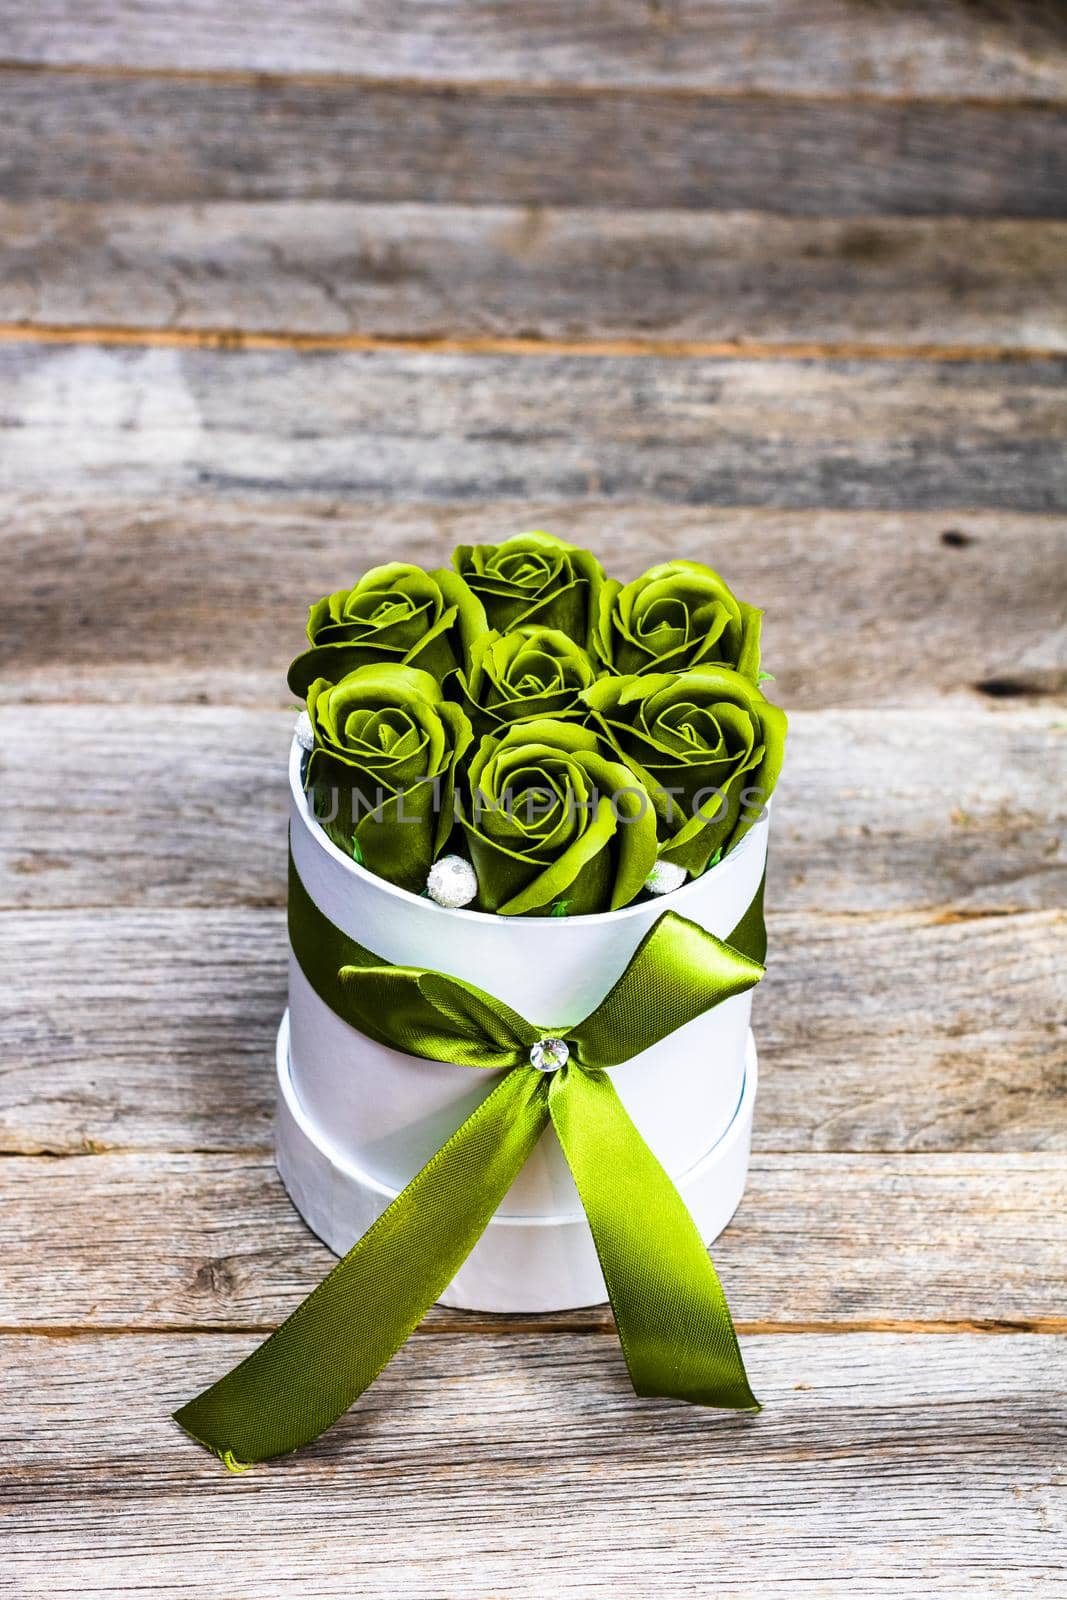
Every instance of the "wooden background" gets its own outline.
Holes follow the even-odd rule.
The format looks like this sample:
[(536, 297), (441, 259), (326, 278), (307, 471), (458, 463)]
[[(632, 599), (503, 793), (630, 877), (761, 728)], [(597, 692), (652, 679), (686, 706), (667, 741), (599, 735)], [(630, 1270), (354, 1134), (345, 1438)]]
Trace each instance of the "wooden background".
[[(0, 18), (0, 413), (2, 460), (0, 1171), (0, 1590), (17, 1596), (494, 1597), (1064, 1596), (1065, 1355), (1064, 868), (1067, 504), (1067, 10), (1054, 0), (318, 0), (5, 0)], [(514, 1320), (437, 1312), (345, 1421), (300, 1456), (231, 1478), (168, 1422), (168, 1412), (255, 1344), (321, 1277), (329, 1258), (293, 1214), (270, 1164), (271, 1041), (283, 1003), (284, 756), (294, 716), (282, 680), (307, 600), (389, 554), (439, 563), (458, 540), (490, 539), (534, 524), (589, 542), (624, 576), (674, 552), (708, 559), (768, 609), (767, 654), (793, 725), (772, 861), (772, 970), (756, 1002), (762, 1076), (750, 1189), (716, 1254), (766, 1411), (752, 1421), (634, 1399), (605, 1313)]]

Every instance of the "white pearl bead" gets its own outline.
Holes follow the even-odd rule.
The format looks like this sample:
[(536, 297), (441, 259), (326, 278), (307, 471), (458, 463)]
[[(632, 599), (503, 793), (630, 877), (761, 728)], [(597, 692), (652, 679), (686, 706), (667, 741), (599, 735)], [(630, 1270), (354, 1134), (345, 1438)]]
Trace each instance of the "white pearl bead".
[(314, 747), (314, 733), (309, 713), (305, 710), (299, 714), (295, 728), (295, 736), (298, 744), (306, 751), (311, 751)]
[(464, 907), (477, 897), (478, 881), (473, 867), (466, 859), (457, 855), (448, 855), (435, 862), (429, 872), (426, 886), (430, 897), (439, 905), (454, 909)]
[(656, 862), (645, 881), (644, 887), (653, 895), (663, 895), (678, 889), (685, 881), (688, 875), (686, 868), (671, 862), (661, 860)]

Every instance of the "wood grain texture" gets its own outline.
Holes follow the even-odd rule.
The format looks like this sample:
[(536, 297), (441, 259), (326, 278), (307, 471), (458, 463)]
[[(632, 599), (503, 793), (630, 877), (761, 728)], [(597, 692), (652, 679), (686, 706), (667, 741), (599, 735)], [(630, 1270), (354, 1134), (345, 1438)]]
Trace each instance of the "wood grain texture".
[(401, 502), (582, 497), (692, 504), (891, 509), (994, 508), (1047, 512), (1067, 508), (1065, 362), (775, 361), (553, 356), (476, 356), (391, 352), (368, 354), (106, 348), (0, 344), (0, 439), (8, 493), (166, 497), (187, 492), (228, 498), (306, 495)]
[(288, 1595), (454, 1600), (485, 1594), (527, 1600), (718, 1593), (761, 1600), (851, 1594), (898, 1600), (969, 1595), (1050, 1600), (1062, 1593), (1064, 1347), (1056, 1339), (865, 1335), (746, 1339), (746, 1357), (766, 1409), (754, 1420), (633, 1398), (611, 1338), (519, 1336), (414, 1339), (345, 1419), (309, 1449), (234, 1479), (179, 1432), (166, 1414), (243, 1354), (249, 1341), (240, 1335), (0, 1340), (0, 1412), (7, 1453), (5, 1565), (16, 1594), (25, 1599), (202, 1596), (206, 1590), (262, 1600)]
[[(1067, 900), (1067, 865), (1059, 845), (1067, 826), (1067, 722), (1061, 709), (942, 707), (935, 703), (905, 711), (796, 713), (791, 720), (788, 761), (776, 795), (770, 901), (780, 911), (842, 912), (933, 909), (982, 912), (1056, 908)], [(0, 783), (9, 799), (0, 813), (0, 907), (283, 905), (286, 897), (284, 839), (288, 801), (286, 765), (294, 713), (221, 708), (53, 705), (0, 707)], [(56, 797), (62, 797), (62, 825), (54, 827)]]
[[(713, 1251), (737, 1323), (759, 1329), (983, 1324), (1036, 1331), (1067, 1331), (1062, 1292), (1066, 1254), (1062, 1216), (1063, 1160), (1058, 1154), (754, 1155), (743, 1204)], [(274, 1326), (308, 1294), (335, 1259), (298, 1218), (267, 1154), (182, 1155), (153, 1152), (58, 1158), (22, 1157), (0, 1161), (0, 1243), (6, 1268), (0, 1291), (0, 1325), (6, 1329), (262, 1329)], [(532, 1319), (435, 1309), (426, 1326), (468, 1330), (482, 1326), (602, 1328), (612, 1325), (608, 1307), (597, 1307)]]
[(510, 206), (382, 205), (319, 201), (138, 205), (32, 201), (0, 205), (0, 323), (80, 324), (422, 338), (531, 338), (550, 341), (637, 340), (769, 342), (1062, 350), (1067, 348), (1067, 223), (944, 218), (806, 219), (750, 213), (638, 212)]
[(660, 85), (673, 88), (847, 94), (1067, 97), (1067, 32), (1057, 6), (1035, 0), (989, 0), (978, 7), (963, 0), (903, 0), (891, 6), (854, 6), (843, 0), (763, 0), (757, 4), (689, 0), (683, 5), (627, 0), (592, 0), (577, 13), (559, 0), (362, 0), (356, 8), (339, 0), (321, 0), (281, 13), (263, 0), (244, 0), (222, 9), (204, 0), (153, 0), (10, 0), (5, 8), (3, 54), (8, 61), (194, 70), (317, 74), (433, 81), (559, 82), (601, 86)]
[[(310, 0), (300, 8), (167, 0), (10, 0), (0, 27), (0, 563), (6, 594), (0, 641), (0, 1330), (1, 1588), (26, 1599), (183, 1596), (671, 1597), (1059, 1600), (1067, 1519), (1063, 1489), (1067, 927), (1061, 912), (1065, 718), (1046, 698), (1067, 689), (1067, 478), (1063, 293), (1067, 202), (1067, 20), (1043, 0), (595, 0), (579, 13), (555, 0)], [(283, 1004), (284, 751), (293, 714), (281, 679), (306, 600), (392, 555), (438, 565), (453, 546), (540, 523), (600, 549), (622, 577), (679, 552), (710, 560), (766, 608), (776, 696), (798, 710), (776, 818), (769, 975), (756, 1000), (762, 1082), (750, 1189), (715, 1253), (766, 1412), (752, 1420), (634, 1399), (605, 1309), (525, 1320), (436, 1311), (349, 1416), (305, 1453), (236, 1479), (174, 1429), (166, 1413), (236, 1361), (310, 1289), (331, 1262), (287, 1202), (269, 1155), (274, 1030)]]
[(4, 73), (6, 136), (0, 151), (0, 191), (10, 200), (193, 202), (212, 200), (333, 200), (740, 210), (751, 209), (801, 216), (952, 215), (1063, 218), (1067, 185), (1067, 108), (1059, 106), (720, 96), (648, 90), (590, 94), (579, 89), (497, 85), (472, 90), (329, 80), (207, 79), (15, 70)]
[[(959, 919), (958, 914), (825, 917), (770, 913), (771, 967), (755, 1000), (762, 1075), (755, 1141), (764, 1152), (1067, 1149), (1067, 1056), (1062, 1022), (1067, 1011), (1067, 923), (1055, 912)], [(280, 910), (102, 910), (0, 914), (0, 948), (8, 981), (0, 1011), (0, 1149), (10, 1152), (75, 1152), (118, 1150), (263, 1150), (270, 1144), (275, 1030), (286, 1002), (284, 913)], [(280, 861), (285, 835), (279, 826), (272, 853)]]
[[(598, 551), (611, 571), (626, 579), (677, 554), (711, 563), (743, 595), (764, 605), (765, 660), (776, 677), (774, 696), (788, 708), (930, 704), (939, 695), (979, 691), (981, 701), (1067, 690), (1067, 518), (952, 510), (937, 514), (785, 512), (639, 504), (527, 501), (460, 507), (368, 504), (334, 500), (170, 499), (158, 492), (146, 501), (116, 500), (103, 471), (77, 498), (29, 497), (0, 502), (0, 545), (8, 604), (0, 637), (0, 700), (206, 701), (288, 707), (283, 668), (302, 646), (304, 606), (382, 560), (399, 559), (440, 567), (459, 543), (490, 542), (538, 525)], [(142, 387), (125, 445), (164, 465), (163, 451), (186, 452), (179, 420), (151, 422), (151, 391)], [(64, 432), (57, 418), (39, 473), (62, 474), (73, 441), (83, 455), (97, 449), (91, 435)], [(73, 391), (61, 401), (90, 428), (94, 401)]]

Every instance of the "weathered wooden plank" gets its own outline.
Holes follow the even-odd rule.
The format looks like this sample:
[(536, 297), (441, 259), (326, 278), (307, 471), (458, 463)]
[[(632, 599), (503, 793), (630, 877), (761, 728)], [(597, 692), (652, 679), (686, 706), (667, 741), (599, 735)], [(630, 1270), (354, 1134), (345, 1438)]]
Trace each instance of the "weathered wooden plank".
[[(956, 921), (950, 915), (925, 922), (903, 915), (888, 922), (770, 916), (770, 967), (755, 1015), (763, 1073), (755, 1139), (757, 1150), (1019, 1150), (1067, 1148), (1067, 951), (1060, 953), (1067, 923), (1052, 914)], [(1063, 1198), (1067, 1177), (1061, 1166), (1058, 1183)]]
[(593, 0), (580, 10), (542, 0), (429, 0), (415, 4), (365, 0), (356, 8), (339, 0), (322, 0), (281, 15), (264, 0), (246, 0), (222, 9), (203, 0), (156, 0), (149, 6), (129, 0), (10, 0), (5, 8), (3, 54), (8, 61), (195, 70), (326, 74), (428, 81), (567, 82), (585, 86), (658, 85), (680, 88), (931, 96), (1064, 96), (1067, 92), (1064, 19), (1056, 7), (1033, 0), (1028, 4), (969, 6), (942, 0), (900, 0), (891, 7), (856, 8), (841, 0), (765, 0), (761, 4), (725, 5), (719, 0), (688, 0), (684, 6), (647, 5), (640, 0)]
[(1047, 511), (1067, 507), (1065, 361), (1007, 362), (736, 360), (553, 356), (478, 356), (400, 352), (231, 351), (22, 344), (0, 346), (0, 432), (9, 493), (166, 497), (177, 493), (448, 501), (579, 496), (711, 505), (918, 509), (961, 506)]
[(20, 1597), (201, 1596), (206, 1586), (253, 1600), (275, 1600), (280, 1592), (450, 1600), (477, 1594), (582, 1600), (592, 1594), (698, 1596), (713, 1592), (767, 1600), (851, 1592), (902, 1599), (1059, 1595), (1064, 1502), (1060, 1465), (1065, 1351), (1056, 1339), (869, 1335), (747, 1339), (746, 1356), (766, 1409), (754, 1420), (632, 1397), (611, 1339), (533, 1334), (412, 1340), (347, 1417), (309, 1449), (232, 1480), (169, 1421), (168, 1412), (246, 1351), (247, 1336), (5, 1339), (0, 1343), (6, 1503), (5, 1568)]
[[(944, 708), (935, 703), (906, 711), (794, 713), (791, 722), (789, 759), (776, 802), (770, 902), (780, 911), (857, 912), (950, 908), (975, 912), (1057, 908), (1067, 897), (1067, 866), (1058, 847), (1067, 821), (1067, 724), (1061, 710)], [(286, 762), (293, 712), (176, 707), (163, 718), (155, 706), (47, 706), (0, 707), (0, 774), (7, 798), (0, 815), (0, 906), (28, 908), (139, 905), (271, 905), (285, 901)], [(62, 826), (55, 827), (56, 795), (63, 797)]]
[[(756, 998), (755, 1019), (762, 1063), (756, 1146), (765, 1151), (1067, 1149), (1064, 1036), (1067, 926), (1054, 912), (960, 920), (951, 915), (829, 918), (772, 912), (770, 970)], [(0, 1013), (0, 1149), (16, 1152), (127, 1149), (262, 1150), (270, 1143), (274, 1034), (285, 1003), (285, 918), (281, 911), (93, 911), (0, 915), (0, 944), (7, 981)], [(284, 851), (284, 833), (278, 827), (272, 855)]]
[[(525, 527), (542, 526), (598, 551), (612, 571), (625, 579), (678, 554), (710, 562), (745, 596), (765, 606), (765, 654), (776, 697), (789, 708), (929, 703), (932, 696), (984, 685), (1002, 694), (1053, 692), (1067, 688), (1067, 640), (1063, 628), (1063, 573), (1067, 564), (1067, 521), (1042, 517), (953, 511), (942, 514), (784, 512), (626, 504), (507, 502), (465, 507), (220, 499), (176, 501), (159, 492), (146, 502), (118, 501), (102, 492), (98, 501), (45, 498), (0, 502), (0, 545), (8, 604), (0, 637), (0, 698), (244, 702), (280, 707), (290, 704), (283, 668), (301, 646), (304, 605), (385, 559), (409, 559), (432, 567), (447, 563), (455, 544), (497, 540)], [(74, 395), (62, 402), (77, 410), (77, 425), (65, 433), (58, 417), (39, 471), (62, 473), (72, 448), (87, 450), (94, 402)], [(166, 475), (168, 455), (183, 451), (176, 413), (174, 430), (137, 429), (147, 456)], [(104, 391), (94, 397), (114, 414), (122, 395)], [(74, 471), (82, 495), (97, 485)], [(282, 447), (267, 440), (262, 465)]]
[[(1067, 1330), (1062, 1291), (1067, 1244), (1063, 1227), (1064, 1161), (1057, 1154), (897, 1154), (755, 1155), (744, 1202), (713, 1252), (737, 1321), (754, 1329), (987, 1324), (1039, 1330)], [(268, 1156), (255, 1154), (179, 1155), (160, 1152), (59, 1158), (19, 1157), (0, 1161), (0, 1244), (6, 1269), (0, 1289), (0, 1326), (10, 1329), (258, 1329), (275, 1325), (319, 1280), (334, 1259), (298, 1219)], [(550, 1316), (548, 1325), (600, 1328), (611, 1324), (607, 1307)], [(435, 1310), (431, 1326), (479, 1327), (485, 1315)]]
[(630, 212), (489, 206), (377, 205), (311, 201), (146, 205), (34, 201), (0, 205), (0, 322), (108, 325), (391, 337), (507, 338), (716, 341), (1058, 349), (1067, 348), (1067, 225), (1063, 223), (936, 218), (812, 219), (742, 213)]
[(11, 70), (4, 77), (6, 135), (0, 151), (0, 189), (7, 198), (166, 202), (238, 199), (396, 201), (773, 211), (780, 214), (854, 216), (880, 214), (1063, 217), (1067, 182), (1067, 114), (1062, 106), (724, 95), (624, 89), (601, 95), (576, 88), (488, 85), (472, 90), (332, 80), (215, 79)]

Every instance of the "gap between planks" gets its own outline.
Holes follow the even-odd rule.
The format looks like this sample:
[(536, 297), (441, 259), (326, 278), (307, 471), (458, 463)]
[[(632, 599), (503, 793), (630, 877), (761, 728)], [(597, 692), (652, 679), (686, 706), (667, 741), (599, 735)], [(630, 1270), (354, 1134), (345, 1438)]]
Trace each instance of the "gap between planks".
[(947, 91), (914, 93), (901, 90), (882, 92), (851, 87), (844, 91), (720, 83), (711, 85), (623, 80), (603, 83), (563, 78), (422, 77), (402, 74), (379, 75), (340, 71), (293, 71), (105, 63), (86, 61), (56, 62), (0, 58), (0, 75), (34, 75), (136, 82), (154, 81), (274, 89), (344, 89), (409, 93), (442, 98), (555, 98), (617, 99), (623, 96), (683, 101), (782, 102), (817, 105), (853, 104), (894, 107), (938, 107), (1001, 111), (1058, 111), (1067, 103), (1060, 94), (985, 94)]
[(761, 0), (760, 5), (726, 6), (719, 0), (634, 4), (632, 0), (592, 0), (573, 18), (573, 8), (529, 0), (432, 0), (414, 7), (366, 0), (356, 10), (339, 0), (321, 0), (278, 27), (276, 8), (251, 0), (221, 9), (205, 0), (154, 0), (153, 5), (117, 0), (102, 8), (70, 0), (8, 0), (5, 54), (12, 62), (190, 70), (323, 74), (455, 83), (552, 81), (615, 88), (655, 83), (683, 88), (923, 97), (1062, 100), (1066, 90), (1063, 29), (1047, 1), (1009, 7), (910, 0), (866, 8), (808, 0)]
[[(1032, 1337), (1059, 1338), (1067, 1334), (1067, 1316), (1005, 1319), (865, 1319), (826, 1321), (735, 1320), (734, 1325), (740, 1337), (838, 1336), (845, 1338), (861, 1335), (915, 1335), (949, 1338), (963, 1336), (994, 1338)], [(582, 1325), (550, 1313), (514, 1315), (448, 1312), (464, 1321), (443, 1324), (432, 1320), (417, 1324), (411, 1333), (420, 1337), (537, 1336), (560, 1334), (583, 1338), (613, 1337), (617, 1331), (607, 1305), (603, 1306), (604, 1321)], [(202, 1324), (184, 1323), (128, 1326), (0, 1324), (0, 1339), (82, 1340), (139, 1338), (256, 1337), (275, 1329), (277, 1321), (253, 1323)]]
[(469, 336), (303, 332), (280, 329), (260, 331), (218, 327), (184, 328), (18, 322), (0, 324), (0, 343), (53, 344), (229, 351), (357, 352), (398, 351), (456, 355), (550, 355), (602, 357), (706, 358), (767, 361), (824, 360), (987, 362), (997, 363), (1063, 360), (1063, 349), (1017, 345), (919, 344), (914, 345), (847, 340), (801, 341), (692, 340), (650, 337), (565, 339), (528, 336)]

